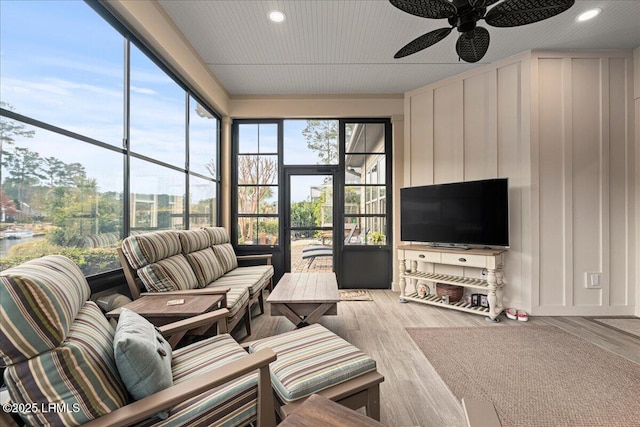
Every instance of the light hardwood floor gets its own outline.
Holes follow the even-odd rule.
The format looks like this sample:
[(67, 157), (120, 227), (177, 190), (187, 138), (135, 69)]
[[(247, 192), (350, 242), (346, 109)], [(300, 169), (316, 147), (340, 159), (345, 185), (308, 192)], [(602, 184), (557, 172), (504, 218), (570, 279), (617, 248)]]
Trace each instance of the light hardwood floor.
[[(510, 327), (551, 324), (640, 364), (640, 339), (636, 339), (583, 317), (532, 317), (527, 323), (509, 320), (501, 314), (499, 324), (490, 324), (481, 316), (414, 303), (398, 304), (398, 294), (387, 290), (372, 290), (373, 301), (339, 302), (337, 316), (325, 316), (319, 322), (373, 357), (377, 362), (379, 372), (385, 376), (385, 380), (381, 385), (381, 421), (388, 426), (466, 426), (461, 403), (454, 397), (407, 334), (404, 327), (471, 327), (475, 326)], [(265, 314), (253, 318), (251, 340), (274, 335), (295, 329), (293, 324), (284, 317), (270, 317), (268, 307), (265, 307)]]

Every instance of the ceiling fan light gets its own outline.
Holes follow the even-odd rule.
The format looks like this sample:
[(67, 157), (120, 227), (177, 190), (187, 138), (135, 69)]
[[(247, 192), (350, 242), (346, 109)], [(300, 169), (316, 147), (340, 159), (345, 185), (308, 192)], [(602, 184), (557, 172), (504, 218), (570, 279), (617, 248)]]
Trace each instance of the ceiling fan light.
[(583, 22), (592, 19), (597, 16), (601, 13), (602, 9), (598, 8), (594, 8), (586, 11), (580, 14), (576, 19), (577, 22)]
[(270, 10), (267, 15), (270, 21), (274, 22), (275, 23), (281, 23), (285, 21), (286, 20), (286, 16), (283, 11), (277, 10)]

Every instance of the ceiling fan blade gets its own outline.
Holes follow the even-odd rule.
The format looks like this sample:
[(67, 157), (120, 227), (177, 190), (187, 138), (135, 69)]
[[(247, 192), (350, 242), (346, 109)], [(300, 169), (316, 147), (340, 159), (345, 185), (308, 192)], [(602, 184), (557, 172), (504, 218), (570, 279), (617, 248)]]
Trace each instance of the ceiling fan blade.
[(465, 33), (461, 33), (456, 44), (456, 50), (460, 58), (461, 59), (466, 62), (473, 63), (478, 62), (486, 53), (488, 49), (490, 38), (489, 31), (482, 27), (477, 27), (473, 30)]
[(533, 23), (547, 19), (568, 10), (574, 4), (575, 0), (507, 0), (488, 11), (485, 17), (487, 24), (497, 27), (514, 27)]
[(485, 8), (497, 2), (499, 0), (469, 0), (469, 2), (472, 7), (481, 8)]
[(433, 45), (446, 37), (452, 30), (452, 28), (441, 28), (425, 34), (413, 40), (398, 51), (393, 57), (397, 59), (413, 54)]
[(454, 15), (457, 11), (456, 7), (451, 3), (446, 0), (389, 0), (392, 5), (405, 12), (419, 17), (437, 19), (448, 18)]

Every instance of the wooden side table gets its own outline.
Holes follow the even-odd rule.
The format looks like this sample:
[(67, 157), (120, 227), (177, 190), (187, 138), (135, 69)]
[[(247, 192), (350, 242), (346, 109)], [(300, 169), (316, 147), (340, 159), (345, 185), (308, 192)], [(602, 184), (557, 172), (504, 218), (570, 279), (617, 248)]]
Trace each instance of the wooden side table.
[(310, 396), (279, 424), (279, 427), (385, 427), (381, 423), (360, 413), (339, 404), (317, 394), (314, 394)]
[[(127, 308), (146, 318), (150, 322), (156, 326), (160, 326), (186, 319), (218, 309), (221, 302), (224, 296), (222, 295), (163, 295), (159, 294), (144, 296), (130, 303), (106, 313), (106, 317), (117, 319), (122, 308)], [(202, 335), (215, 332), (218, 324), (222, 326), (218, 332), (222, 333), (226, 332), (226, 322), (220, 322), (211, 326), (203, 327), (195, 330), (187, 331), (191, 335)], [(186, 332), (169, 337), (168, 341), (173, 348), (186, 333)], [(174, 300), (184, 300), (184, 303), (175, 305), (168, 305), (167, 303)]]

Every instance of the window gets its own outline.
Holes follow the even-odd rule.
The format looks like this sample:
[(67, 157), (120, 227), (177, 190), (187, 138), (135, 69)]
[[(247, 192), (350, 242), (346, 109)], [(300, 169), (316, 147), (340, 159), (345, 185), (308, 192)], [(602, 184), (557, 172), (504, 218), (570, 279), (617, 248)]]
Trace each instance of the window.
[(338, 128), (339, 122), (336, 120), (285, 120), (283, 123), (284, 135), (284, 163), (294, 165), (311, 165), (316, 164), (337, 165), (339, 160), (338, 151)]
[(156, 159), (160, 161), (180, 167), (185, 167), (185, 129), (186, 125), (185, 92), (163, 71), (136, 47), (131, 44), (130, 62), (131, 75), (130, 94), (130, 148), (132, 152)]
[(122, 36), (83, 2), (71, 2), (51, 1), (44, 2), (2, 1), (0, 5), (0, 49), (2, 53), (2, 64), (0, 88), (4, 108), (9, 108), (18, 113), (118, 147), (122, 145), (122, 121), (124, 104), (123, 75), (124, 42)]
[[(234, 197), (238, 245), (272, 244), (279, 225), (283, 228), (304, 226), (330, 227), (344, 218), (345, 228), (354, 231), (348, 241), (347, 245), (387, 245), (389, 205), (387, 195), (390, 185), (387, 181), (387, 162), (390, 125), (389, 120), (375, 119), (352, 122), (344, 120), (298, 119), (266, 120), (234, 120), (234, 162), (236, 191)], [(344, 202), (335, 213), (340, 217), (334, 218), (333, 180), (323, 177), (323, 181), (311, 185), (304, 181), (306, 172), (320, 175), (338, 173), (339, 165), (343, 174), (337, 184), (343, 193), (335, 198)], [(277, 224), (279, 198), (286, 189), (295, 200), (289, 207), (289, 224)], [(297, 170), (290, 183), (277, 181), (281, 168), (287, 177), (287, 170)], [(304, 194), (302, 200), (296, 200), (302, 187), (311, 194)], [(281, 156), (277, 147), (282, 147)]]
[(348, 242), (348, 244), (382, 245), (386, 244), (387, 226), (387, 212), (386, 157), (385, 148), (386, 144), (385, 127), (384, 123), (345, 123), (345, 168), (344, 209), (346, 222), (355, 223), (360, 232), (360, 238), (355, 242)]
[[(217, 196), (220, 179), (218, 160), (220, 120), (178, 80), (156, 63), (144, 49), (135, 45), (133, 36), (122, 27), (114, 28), (91, 7), (106, 15), (98, 3), (49, 1), (45, 2), (0, 2), (0, 46), (2, 56), (0, 123), (0, 270), (45, 254), (58, 253), (71, 257), (87, 276), (121, 268), (115, 251), (122, 239), (130, 233), (218, 225)], [(128, 74), (131, 79), (127, 86), (124, 76)]]
[(238, 125), (238, 152), (236, 169), (237, 173), (237, 199), (238, 245), (272, 245), (277, 244), (279, 231), (278, 216), (278, 174), (279, 170), (277, 142), (278, 138), (278, 125), (274, 123), (248, 123)]

